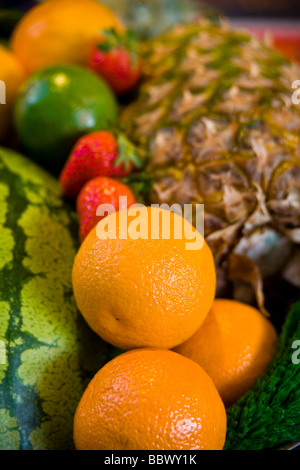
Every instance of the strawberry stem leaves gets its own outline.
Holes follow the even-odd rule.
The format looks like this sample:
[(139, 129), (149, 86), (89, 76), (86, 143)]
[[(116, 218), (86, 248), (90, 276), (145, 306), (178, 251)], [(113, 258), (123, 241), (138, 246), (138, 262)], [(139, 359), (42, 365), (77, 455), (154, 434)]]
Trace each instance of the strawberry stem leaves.
[(115, 163), (117, 166), (122, 165), (127, 171), (132, 165), (137, 169), (143, 169), (142, 153), (133, 143), (129, 141), (127, 137), (122, 133), (118, 133), (117, 138), (119, 151), (118, 153), (118, 157)]
[(104, 29), (102, 32), (105, 38), (104, 42), (98, 44), (97, 47), (100, 51), (107, 53), (116, 50), (127, 50), (130, 55), (131, 59), (131, 64), (134, 68), (137, 65), (139, 53), (138, 50), (138, 42), (136, 38), (135, 33), (131, 30), (127, 30), (124, 34), (120, 34), (113, 28), (109, 29)]

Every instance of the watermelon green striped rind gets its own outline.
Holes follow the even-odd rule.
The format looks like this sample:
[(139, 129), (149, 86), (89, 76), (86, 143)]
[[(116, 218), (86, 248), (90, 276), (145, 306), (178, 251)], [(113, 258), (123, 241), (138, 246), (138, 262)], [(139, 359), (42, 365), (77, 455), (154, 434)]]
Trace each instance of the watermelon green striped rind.
[(227, 411), (228, 429), (225, 450), (256, 450), (285, 448), (300, 441), (300, 365), (299, 361), (300, 353), (293, 349), (295, 341), (300, 341), (300, 301), (295, 303), (288, 314), (280, 334), (277, 353), (264, 375), (260, 378), (252, 389)]
[(72, 293), (71, 278), (72, 265), (77, 248), (77, 220), (75, 214), (63, 202), (57, 181), (24, 157), (0, 147), (0, 449), (73, 449), (73, 417), (81, 395), (94, 374), (106, 361), (110, 353), (110, 347), (101, 341), (86, 325), (76, 307)]

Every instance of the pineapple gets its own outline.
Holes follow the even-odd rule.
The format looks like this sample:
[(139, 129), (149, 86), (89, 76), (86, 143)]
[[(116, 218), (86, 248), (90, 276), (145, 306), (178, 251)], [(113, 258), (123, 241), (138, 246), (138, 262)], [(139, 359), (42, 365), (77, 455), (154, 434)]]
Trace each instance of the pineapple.
[(243, 31), (235, 31), (223, 20), (216, 22), (203, 19), (196, 24), (178, 25), (163, 35), (144, 42), (141, 46), (145, 77), (135, 101), (125, 109), (122, 120), (126, 133), (147, 155), (146, 172), (152, 176), (154, 184), (146, 203), (189, 204), (204, 204), (205, 216), (205, 237), (214, 254), (218, 277), (217, 296), (226, 295), (231, 291), (236, 299), (252, 302), (251, 291), (255, 294), (258, 305), (264, 313), (264, 280), (279, 274), (300, 288), (300, 106), (292, 103), (292, 83), (300, 78), (300, 69), (262, 42)]

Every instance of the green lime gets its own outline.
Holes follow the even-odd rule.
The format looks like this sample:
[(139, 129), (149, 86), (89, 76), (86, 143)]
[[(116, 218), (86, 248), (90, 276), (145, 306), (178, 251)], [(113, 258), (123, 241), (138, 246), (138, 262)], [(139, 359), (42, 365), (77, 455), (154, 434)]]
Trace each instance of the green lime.
[(106, 129), (116, 125), (118, 117), (118, 106), (115, 96), (107, 83), (95, 74), (87, 69), (72, 65), (58, 65), (49, 67), (35, 73), (25, 82), (17, 98), (14, 111), (14, 119), (16, 131), (21, 144), (29, 156), (40, 164), (56, 171), (62, 168), (75, 142), (83, 135), (92, 131)]

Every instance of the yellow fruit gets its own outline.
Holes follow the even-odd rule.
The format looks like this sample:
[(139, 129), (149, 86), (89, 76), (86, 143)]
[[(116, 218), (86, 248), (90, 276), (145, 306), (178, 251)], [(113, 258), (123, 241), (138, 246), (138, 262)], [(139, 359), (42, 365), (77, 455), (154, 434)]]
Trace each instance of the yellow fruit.
[(74, 426), (74, 440), (77, 450), (221, 450), (224, 446), (226, 430), (226, 415), (224, 406), (212, 381), (199, 365), (190, 360), (171, 351), (155, 349), (141, 349), (124, 353), (108, 363), (95, 375), (82, 396), (75, 415)]
[(259, 311), (252, 307), (233, 300), (216, 299), (211, 310), (203, 323), (196, 333), (184, 343), (175, 348), (175, 351), (197, 362), (208, 374), (214, 382), (226, 406), (230, 405), (250, 389), (257, 379), (263, 374), (276, 351), (277, 334), (273, 325)]
[[(12, 52), (0, 45), (0, 78), (1, 82), (0, 97), (0, 142), (4, 139), (11, 125), (11, 117), (13, 105), (19, 88), (25, 77), (24, 71), (18, 60), (13, 54)], [(5, 98), (5, 104), (3, 102)]]
[(121, 22), (111, 10), (96, 0), (48, 0), (29, 10), (16, 27), (12, 37), (12, 48), (29, 73), (48, 66), (67, 63), (82, 65), (87, 64), (90, 49), (101, 36), (103, 29), (114, 28), (118, 30), (124, 29)]
[[(196, 250), (187, 250), (187, 229), (194, 230), (190, 224), (180, 215), (162, 209), (142, 207), (139, 215), (131, 215), (132, 209), (124, 210), (106, 217), (96, 228), (92, 229), (82, 244), (74, 262), (73, 273), (73, 288), (78, 307), (90, 327), (107, 342), (123, 349), (146, 347), (171, 348), (187, 339), (197, 330), (205, 318), (212, 305), (215, 293), (216, 279), (214, 263), (211, 251), (199, 232), (193, 232), (198, 241), (203, 242), (203, 248)], [(138, 239), (133, 231), (138, 221), (141, 231)], [(151, 225), (155, 226), (157, 239), (151, 238)], [(170, 239), (164, 238), (167, 226), (171, 227)], [(162, 222), (162, 214), (169, 214), (169, 223)], [(175, 238), (181, 229), (183, 235), (181, 239)], [(117, 235), (114, 239), (114, 220)]]

